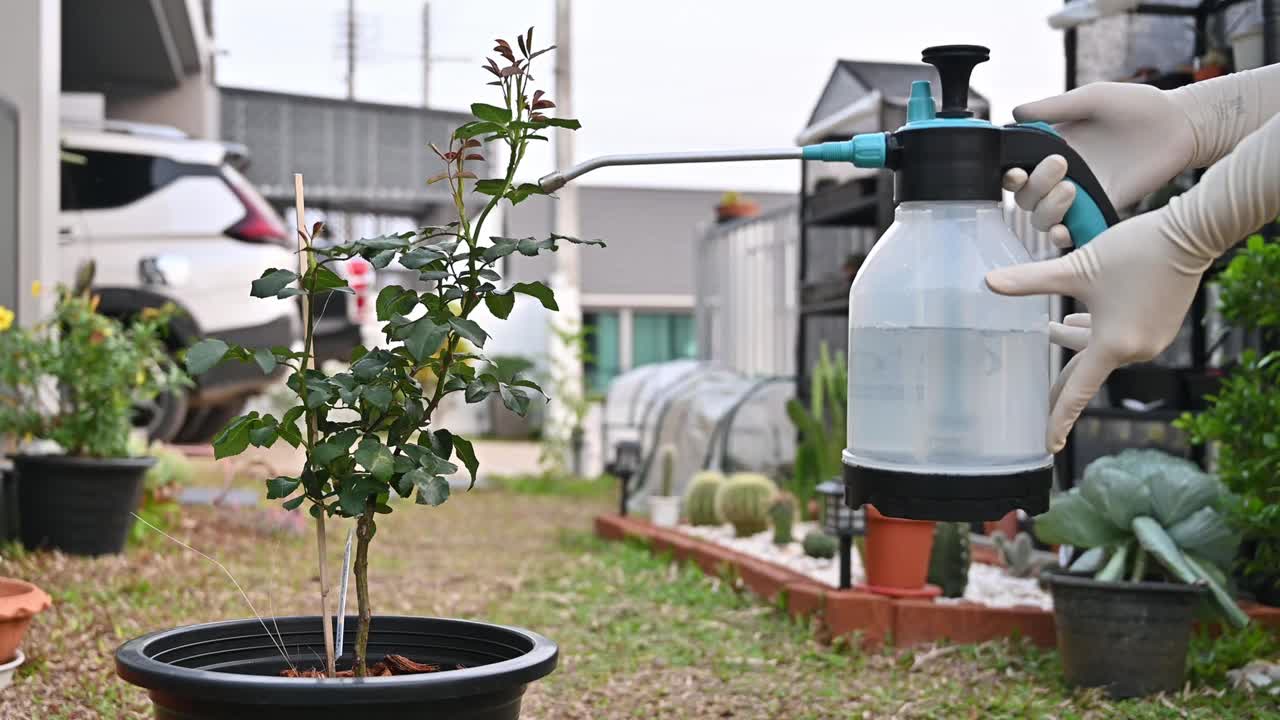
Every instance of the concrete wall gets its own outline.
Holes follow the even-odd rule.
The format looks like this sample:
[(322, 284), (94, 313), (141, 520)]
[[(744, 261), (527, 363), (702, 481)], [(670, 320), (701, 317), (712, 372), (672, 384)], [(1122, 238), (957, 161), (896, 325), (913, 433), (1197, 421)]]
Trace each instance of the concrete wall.
[(177, 88), (167, 91), (130, 93), (120, 92), (106, 95), (106, 114), (107, 118), (171, 126), (178, 128), (194, 138), (220, 139), (220, 122), (219, 93), (214, 84), (207, 64), (205, 69), (180, 80)]
[[(17, 243), (0, 240), (0, 267), (16, 267), (16, 273), (0, 273), (0, 302), (15, 304), (20, 322), (31, 322), (43, 316), (50, 304), (51, 292), (35, 299), (27, 290), (33, 281), (40, 280), (51, 284), (57, 277), (58, 234), (56, 225), (59, 200), (58, 123), (61, 62), (60, 0), (26, 0), (4, 4), (4, 22), (0, 24), (0, 96), (15, 107), (18, 113), (17, 174)], [(0, 217), (0, 228), (14, 225)]]

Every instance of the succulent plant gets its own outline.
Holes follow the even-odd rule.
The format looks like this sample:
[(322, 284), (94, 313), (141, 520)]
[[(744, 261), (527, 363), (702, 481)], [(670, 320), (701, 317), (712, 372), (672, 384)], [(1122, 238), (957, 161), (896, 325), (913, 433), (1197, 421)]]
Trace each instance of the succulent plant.
[(779, 492), (774, 482), (763, 474), (751, 473), (735, 473), (722, 484), (716, 495), (715, 503), (717, 514), (726, 522), (732, 524), (738, 537), (744, 537), (768, 530), (768, 508)]
[(724, 475), (719, 472), (707, 470), (696, 473), (691, 479), (684, 496), (684, 506), (689, 524), (697, 526), (720, 525), (724, 522), (716, 510), (716, 496), (720, 487), (725, 481)]
[(936, 525), (934, 541), (928, 569), (928, 582), (941, 588), (945, 597), (955, 598), (963, 596), (967, 583), (970, 564), (970, 531), (967, 523), (959, 522), (941, 522)]
[(838, 548), (837, 539), (818, 530), (812, 530), (803, 538), (802, 545), (805, 555), (815, 558), (831, 558), (835, 556)]
[(668, 498), (674, 494), (674, 476), (675, 450), (674, 446), (670, 444), (665, 444), (661, 450), (661, 495)]
[(768, 510), (769, 518), (772, 524), (774, 532), (773, 541), (775, 545), (787, 545), (793, 541), (793, 527), (796, 516), (797, 506), (795, 497), (789, 493), (781, 492), (770, 505)]
[(1020, 578), (1030, 577), (1034, 571), (1032, 538), (1026, 532), (1019, 532), (1012, 541), (1003, 532), (997, 531), (992, 534), (992, 540), (1000, 554), (1009, 575)]
[(1157, 572), (1173, 582), (1204, 584), (1210, 591), (1217, 610), (1231, 623), (1241, 627), (1249, 621), (1227, 590), (1226, 574), (1237, 554), (1240, 538), (1216, 507), (1228, 497), (1221, 483), (1191, 462), (1152, 450), (1127, 450), (1117, 455), (1102, 457), (1089, 465), (1079, 486), (1055, 498), (1050, 511), (1036, 518), (1035, 533), (1043, 543), (1067, 545), (1086, 550), (1068, 569), (1076, 573), (1090, 572), (1103, 581), (1139, 581)]

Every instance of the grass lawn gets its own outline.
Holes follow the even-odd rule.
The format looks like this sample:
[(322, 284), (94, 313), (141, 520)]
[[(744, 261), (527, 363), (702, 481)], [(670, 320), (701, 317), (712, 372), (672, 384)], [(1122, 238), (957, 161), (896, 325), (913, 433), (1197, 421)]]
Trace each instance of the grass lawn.
[[(1094, 693), (1072, 694), (1060, 686), (1055, 656), (1013, 643), (861, 653), (845, 642), (820, 642), (811, 630), (723, 582), (652, 556), (646, 549), (595, 540), (589, 533), (591, 517), (612, 505), (609, 495), (578, 489), (571, 498), (549, 494), (546, 487), (514, 485), (505, 490), (460, 494), (435, 510), (404, 505), (380, 522), (371, 560), (371, 589), (376, 612), (450, 615), (526, 626), (554, 638), (561, 646), (561, 667), (547, 680), (530, 686), (524, 717), (545, 720), (580, 718), (1169, 718), (1280, 717), (1278, 701), (1207, 688), (1139, 702), (1112, 703)], [(24, 645), (29, 658), (14, 686), (0, 694), (0, 717), (9, 719), (149, 718), (146, 694), (115, 679), (110, 655), (119, 643), (142, 632), (189, 623), (251, 615), (232, 582), (214, 565), (155, 535), (120, 558), (87, 559), (4, 550), (0, 574), (29, 578), (53, 595), (56, 607), (38, 619)], [(316, 613), (311, 534), (269, 532), (249, 514), (202, 508), (188, 511), (171, 534), (224, 562), (262, 615)], [(330, 547), (336, 567), (346, 528), (331, 527)]]

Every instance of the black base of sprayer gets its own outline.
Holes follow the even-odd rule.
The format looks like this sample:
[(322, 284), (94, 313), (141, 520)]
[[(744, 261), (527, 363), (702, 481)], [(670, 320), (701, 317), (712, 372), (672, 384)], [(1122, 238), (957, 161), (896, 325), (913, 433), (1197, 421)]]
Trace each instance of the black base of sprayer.
[(1032, 516), (1048, 511), (1053, 474), (1052, 464), (1029, 471), (1000, 475), (947, 475), (889, 471), (845, 464), (844, 471), (846, 505), (856, 508), (869, 503), (886, 516), (919, 520), (950, 521), (994, 521), (1019, 508)]

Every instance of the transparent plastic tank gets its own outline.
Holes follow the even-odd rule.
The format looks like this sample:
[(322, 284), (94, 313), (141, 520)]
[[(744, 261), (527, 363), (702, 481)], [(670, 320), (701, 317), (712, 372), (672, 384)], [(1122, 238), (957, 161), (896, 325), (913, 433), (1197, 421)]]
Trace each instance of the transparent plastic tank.
[(997, 295), (985, 285), (984, 275), (992, 269), (1031, 261), (1029, 254), (1004, 222), (999, 202), (903, 202), (896, 210), (895, 221), (862, 264), (850, 292), (848, 443), (844, 463), (874, 469), (940, 475), (999, 475), (1042, 468), (1052, 461), (1045, 447), (1049, 389), (1048, 332), (1049, 299), (1045, 296), (1009, 297)]

